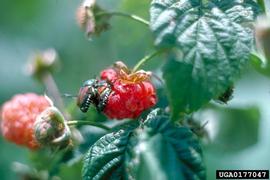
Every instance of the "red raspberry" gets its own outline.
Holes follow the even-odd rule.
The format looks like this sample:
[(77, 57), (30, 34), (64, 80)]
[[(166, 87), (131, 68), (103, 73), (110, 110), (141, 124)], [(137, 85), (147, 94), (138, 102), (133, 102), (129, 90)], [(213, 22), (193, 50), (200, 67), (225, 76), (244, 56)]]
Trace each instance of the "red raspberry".
[(2, 108), (1, 119), (1, 130), (3, 135), (6, 139), (19, 145), (25, 146), (31, 149), (37, 149), (39, 146), (35, 138), (34, 131), (34, 124), (38, 115), (48, 107), (51, 105), (44, 96), (40, 96), (33, 93), (28, 93), (26, 94), (22, 94), (16, 95), (9, 101), (4, 104)]
[[(152, 107), (156, 104), (157, 100), (156, 93), (155, 89), (151, 82), (142, 78), (138, 78), (136, 74), (132, 74), (120, 75), (119, 70), (111, 68), (101, 71), (101, 79), (110, 81), (112, 85), (112, 92), (109, 97), (106, 106), (104, 110), (105, 115), (112, 119), (137, 118), (143, 111)], [(130, 80), (139, 79), (138, 81), (130, 81)], [(141, 77), (142, 74), (137, 74)], [(129, 76), (132, 75), (132, 79)]]
[(118, 77), (117, 78), (117, 73), (114, 69), (110, 68), (109, 69), (103, 70), (100, 75), (101, 77), (101, 79), (110, 81), (111, 82), (115, 81)]

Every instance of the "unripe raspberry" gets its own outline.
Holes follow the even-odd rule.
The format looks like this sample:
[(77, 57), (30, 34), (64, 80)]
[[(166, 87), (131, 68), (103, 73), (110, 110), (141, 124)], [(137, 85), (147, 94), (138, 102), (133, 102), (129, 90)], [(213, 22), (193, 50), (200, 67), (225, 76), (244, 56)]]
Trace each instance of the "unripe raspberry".
[(106, 69), (101, 72), (101, 79), (109, 81), (112, 85), (112, 92), (109, 97), (106, 106), (104, 110), (105, 115), (111, 118), (119, 119), (130, 118), (137, 118), (143, 111), (152, 107), (156, 104), (157, 100), (156, 92), (154, 87), (150, 81), (149, 73), (144, 71), (139, 71), (132, 73), (126, 70), (121, 65), (120, 69), (117, 67)]
[(45, 146), (51, 147), (52, 148), (56, 147), (61, 149), (67, 147), (71, 142), (71, 133), (69, 127), (68, 127), (63, 115), (61, 113), (56, 107), (49, 107), (46, 109), (38, 116), (36, 121), (34, 125), (36, 139), (40, 145)]
[(31, 149), (37, 149), (39, 146), (35, 138), (34, 131), (34, 124), (38, 115), (48, 107), (50, 106), (50, 102), (43, 96), (38, 95), (33, 93), (28, 93), (26, 94), (20, 94), (15, 96), (9, 101), (4, 104), (2, 108), (1, 119), (1, 130), (4, 137), (8, 140), (19, 145), (27, 147)]

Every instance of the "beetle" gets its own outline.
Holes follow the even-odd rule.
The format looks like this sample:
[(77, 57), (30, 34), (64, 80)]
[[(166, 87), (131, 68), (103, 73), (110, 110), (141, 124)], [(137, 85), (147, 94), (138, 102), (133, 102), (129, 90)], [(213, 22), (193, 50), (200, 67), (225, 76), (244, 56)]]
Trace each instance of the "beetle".
[(91, 79), (84, 82), (82, 87), (80, 88), (79, 93), (77, 99), (77, 105), (83, 113), (87, 112), (91, 104), (93, 104), (96, 108), (98, 112), (102, 112), (104, 109), (107, 103), (109, 96), (110, 95), (112, 91), (111, 84), (108, 82), (103, 80)]
[(234, 88), (232, 85), (231, 87), (227, 88), (225, 92), (219, 96), (217, 100), (219, 100), (217, 101), (223, 103), (227, 104), (228, 102), (229, 101), (233, 98)]

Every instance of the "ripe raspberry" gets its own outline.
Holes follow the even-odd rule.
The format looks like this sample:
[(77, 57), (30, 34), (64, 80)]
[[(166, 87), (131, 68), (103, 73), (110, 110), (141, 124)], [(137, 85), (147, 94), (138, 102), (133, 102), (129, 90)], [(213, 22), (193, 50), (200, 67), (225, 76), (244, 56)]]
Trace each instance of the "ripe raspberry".
[(103, 70), (100, 75), (101, 77), (101, 79), (110, 81), (111, 82), (115, 81), (117, 78), (117, 73), (114, 69), (110, 68), (109, 69)]
[(105, 115), (113, 119), (136, 118), (145, 110), (155, 105), (157, 101), (156, 92), (154, 87), (146, 76), (147, 76), (146, 72), (142, 71), (136, 73), (132, 73), (120, 70), (116, 68), (109, 68), (101, 72), (101, 79), (109, 81), (112, 85), (112, 92), (109, 97), (106, 106), (104, 110)]
[(38, 115), (50, 105), (49, 101), (43, 96), (38, 95), (33, 93), (29, 93), (23, 94), (16, 95), (9, 101), (4, 104), (2, 108), (1, 119), (1, 130), (3, 135), (6, 139), (19, 145), (25, 146), (31, 149), (37, 149), (39, 146), (35, 138), (34, 131), (34, 124)]

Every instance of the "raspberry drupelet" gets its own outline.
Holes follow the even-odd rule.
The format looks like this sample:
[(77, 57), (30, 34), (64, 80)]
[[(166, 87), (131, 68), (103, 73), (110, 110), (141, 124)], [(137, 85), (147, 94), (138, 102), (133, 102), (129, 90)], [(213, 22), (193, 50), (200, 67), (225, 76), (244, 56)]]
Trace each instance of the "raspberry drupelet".
[(33, 150), (39, 148), (39, 144), (37, 142), (35, 138), (34, 131), (34, 124), (38, 115), (48, 107), (50, 106), (50, 102), (43, 96), (38, 95), (33, 93), (28, 93), (26, 94), (21, 94), (15, 95), (12, 99), (8, 101), (2, 106), (1, 113), (1, 131), (4, 138), (18, 145), (25, 146)]
[(106, 69), (101, 72), (101, 79), (109, 82), (112, 86), (112, 92), (109, 97), (105, 108), (103, 112), (107, 116), (112, 119), (137, 118), (143, 111), (152, 107), (156, 104), (157, 98), (155, 88), (150, 81), (150, 73), (141, 70), (134, 73), (128, 70), (128, 68), (121, 62), (117, 62), (114, 67)]

